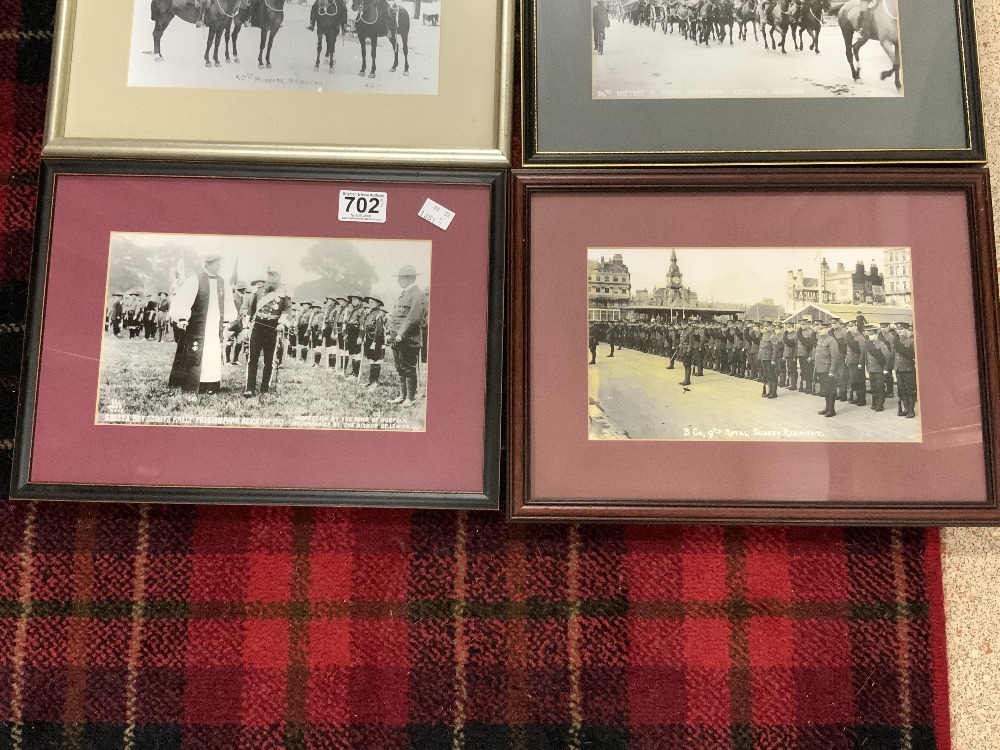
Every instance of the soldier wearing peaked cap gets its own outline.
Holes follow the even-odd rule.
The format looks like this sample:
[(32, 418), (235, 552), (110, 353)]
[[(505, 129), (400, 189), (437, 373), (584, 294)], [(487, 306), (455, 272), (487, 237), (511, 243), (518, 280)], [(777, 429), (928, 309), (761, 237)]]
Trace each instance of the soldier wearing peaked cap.
[(421, 340), (421, 324), (427, 305), (426, 297), (417, 284), (418, 273), (412, 265), (403, 265), (396, 275), (401, 291), (389, 320), (387, 341), (393, 349), (395, 366), (399, 377), (400, 395), (393, 401), (405, 407), (412, 405), (417, 398), (417, 370), (420, 358)]
[(904, 416), (908, 418), (914, 418), (917, 393), (914, 344), (912, 331), (909, 323), (897, 323), (898, 337), (894, 346), (894, 367), (898, 396), (898, 416)]
[(108, 314), (110, 330), (116, 337), (120, 337), (122, 322), (124, 314), (123, 297), (122, 293), (113, 293), (112, 300), (110, 305)]
[(385, 352), (385, 321), (386, 313), (383, 308), (384, 302), (374, 297), (369, 296), (364, 298), (367, 308), (363, 315), (361, 323), (363, 338), (362, 360), (369, 363), (368, 382), (368, 389), (373, 390), (377, 387), (381, 372), (381, 368)]
[(263, 368), (260, 386), (260, 393), (268, 392), (279, 334), (287, 328), (287, 314), (291, 306), (290, 300), (280, 285), (280, 275), (272, 270), (265, 282), (248, 300), (246, 310), (250, 322), (249, 351), (245, 397), (250, 397), (256, 394), (257, 386), (256, 376), (259, 361), (263, 357)]

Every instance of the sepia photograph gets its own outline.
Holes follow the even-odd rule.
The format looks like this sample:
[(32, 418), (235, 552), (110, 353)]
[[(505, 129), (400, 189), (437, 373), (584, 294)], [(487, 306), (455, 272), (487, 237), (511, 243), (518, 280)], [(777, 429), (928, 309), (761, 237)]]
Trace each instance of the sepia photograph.
[(127, 85), (136, 87), (228, 89), (437, 95), (438, 91), (441, 5), (439, 0), (216, 0), (135, 0)]
[(811, 97), (896, 97), (904, 95), (898, 0), (666, 0), (598, 0), (592, 7), (593, 24), (592, 89), (593, 99), (800, 98)]
[(131, 233), (111, 234), (96, 424), (419, 431), (425, 430), (431, 245), (429, 241)]
[(863, 248), (594, 248), (587, 250), (589, 439), (788, 441), (821, 442), (920, 442), (922, 438), (918, 400), (910, 249), (905, 247)]

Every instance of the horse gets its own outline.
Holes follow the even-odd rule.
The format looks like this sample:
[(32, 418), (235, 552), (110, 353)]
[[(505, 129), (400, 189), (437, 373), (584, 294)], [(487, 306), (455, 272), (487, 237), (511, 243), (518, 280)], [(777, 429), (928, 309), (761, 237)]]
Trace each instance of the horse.
[(830, 9), (830, 0), (803, 0), (799, 17), (799, 48), (804, 49), (803, 35), (807, 31), (812, 39), (809, 49), (819, 55), (819, 38), (822, 25), (823, 13)]
[(233, 62), (240, 63), (237, 47), (237, 43), (238, 37), (243, 26), (249, 26), (251, 21), (251, 13), (250, 0), (241, 0), (231, 27), (225, 28), (225, 38), (226, 56), (227, 62), (229, 59), (230, 41), (232, 45)]
[(716, 31), (716, 27), (719, 16), (719, 3), (715, 0), (703, 0), (698, 10), (699, 33), (695, 43), (708, 45), (712, 35)]
[(787, 35), (790, 27), (794, 47), (797, 51), (799, 47), (797, 32), (797, 19), (798, 8), (796, 3), (791, 0), (778, 0), (772, 7), (770, 13), (770, 39), (772, 47), (775, 51), (778, 47), (774, 39), (774, 31), (779, 28), (781, 32), (781, 48), (782, 54), (786, 54), (785, 45)]
[(755, 41), (758, 41), (756, 24), (757, 10), (757, 0), (742, 0), (741, 4), (735, 9), (735, 18), (739, 28), (738, 35), (741, 40), (747, 41), (747, 24), (754, 30)]
[(320, 0), (317, 6), (316, 24), (317, 44), (316, 61), (313, 71), (319, 71), (324, 39), (326, 43), (326, 56), (329, 61), (329, 73), (334, 71), (334, 56), (337, 38), (342, 31), (346, 33), (347, 13), (346, 0)]
[[(396, 40), (397, 31), (396, 26), (396, 14), (390, 10), (388, 0), (352, 0), (352, 10), (360, 12), (355, 22), (355, 30), (362, 50), (362, 65), (359, 75), (364, 75), (367, 69), (367, 48), (366, 43), (371, 40), (372, 65), (368, 78), (376, 78), (376, 51), (378, 38), (383, 36), (387, 37), (395, 52), (395, 59), (392, 71), (395, 71), (398, 65), (398, 48)], [(407, 25), (410, 20), (407, 13)]]
[(735, 21), (735, 12), (733, 0), (722, 0), (718, 3), (716, 21), (719, 40), (720, 44), (724, 42), (728, 31), (728, 36), (731, 47), (733, 44), (733, 28)]
[[(390, 12), (394, 17), (394, 23), (395, 29), (401, 40), (404, 57), (404, 76), (409, 76), (408, 53), (408, 37), (411, 19), (407, 10), (394, 0), (390, 6)], [(395, 72), (398, 67), (398, 50), (396, 47), (395, 35), (392, 40), (395, 53), (395, 60), (390, 72)]]
[(152, 34), (153, 40), (153, 52), (156, 62), (163, 62), (163, 56), (161, 52), (161, 40), (163, 33), (175, 16), (189, 23), (196, 24), (201, 21), (201, 14), (199, 6), (186, 0), (151, 0), (151, 20), (155, 23)]
[[(870, 26), (873, 26), (880, 44), (892, 63), (891, 69), (881, 72), (880, 77), (882, 81), (893, 75), (896, 88), (901, 93), (899, 37), (897, 0), (879, 0), (869, 9)], [(846, 55), (854, 81), (860, 80), (860, 67), (855, 65), (858, 60), (858, 50), (871, 38), (865, 30), (860, 29), (860, 0), (848, 0), (838, 14), (838, 21), (844, 38)], [(857, 42), (852, 41), (857, 30), (862, 34)]]
[(272, 69), (270, 57), (274, 39), (284, 20), (284, 8), (285, 0), (257, 0), (256, 11), (256, 19), (259, 23), (260, 33), (260, 46), (258, 60), (258, 69)]
[[(211, 0), (204, 13), (204, 25), (208, 30), (207, 41), (204, 58), (206, 67), (213, 67), (209, 57), (214, 45), (214, 67), (222, 67), (219, 58), (219, 50), (220, 44), (224, 37), (228, 38), (235, 18), (240, 11), (242, 0)], [(226, 62), (230, 62), (229, 47), (227, 42), (225, 53)]]

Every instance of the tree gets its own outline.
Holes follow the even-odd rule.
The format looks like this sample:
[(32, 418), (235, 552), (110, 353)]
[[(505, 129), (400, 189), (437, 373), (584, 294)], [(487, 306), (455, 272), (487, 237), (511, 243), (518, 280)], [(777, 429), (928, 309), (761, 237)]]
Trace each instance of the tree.
[(744, 319), (751, 320), (776, 319), (784, 318), (785, 314), (782, 306), (776, 304), (772, 298), (766, 298), (748, 308)]
[(317, 274), (320, 278), (299, 285), (295, 291), (296, 298), (302, 300), (310, 299), (319, 300), (327, 296), (345, 296), (349, 294), (368, 295), (374, 283), (378, 282), (378, 276), (373, 267), (361, 254), (355, 245), (349, 241), (341, 240), (330, 240), (317, 243), (309, 247), (301, 262), (302, 269)]
[(125, 235), (115, 235), (111, 246), (109, 276), (108, 281), (109, 293), (127, 293), (134, 290), (146, 294), (153, 294), (170, 289), (171, 276), (178, 260), (183, 257), (188, 273), (201, 267), (199, 256), (192, 249), (180, 246), (170, 241), (160, 247), (139, 247)]

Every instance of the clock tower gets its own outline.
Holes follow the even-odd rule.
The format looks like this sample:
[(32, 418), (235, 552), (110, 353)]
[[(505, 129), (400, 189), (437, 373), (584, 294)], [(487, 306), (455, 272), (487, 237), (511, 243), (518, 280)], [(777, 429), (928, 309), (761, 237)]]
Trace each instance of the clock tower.
[(668, 284), (671, 294), (670, 293), (671, 300), (676, 300), (682, 298), (683, 280), (683, 275), (679, 268), (677, 260), (676, 251), (672, 249), (671, 256), (671, 262), (668, 271)]

